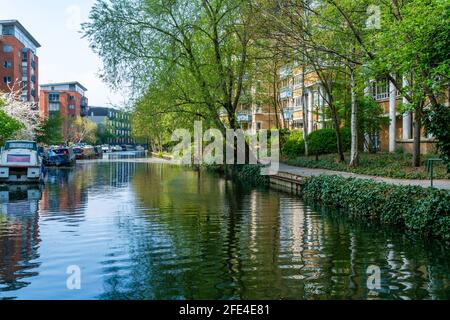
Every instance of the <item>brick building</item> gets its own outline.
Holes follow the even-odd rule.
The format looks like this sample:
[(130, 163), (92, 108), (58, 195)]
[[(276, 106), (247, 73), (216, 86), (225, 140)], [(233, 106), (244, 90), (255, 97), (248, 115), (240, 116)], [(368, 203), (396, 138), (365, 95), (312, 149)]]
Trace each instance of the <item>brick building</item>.
[(18, 90), (23, 101), (36, 102), (37, 104), (39, 99), (38, 90), (39, 89), (38, 78), (39, 60), (36, 54), (37, 49), (41, 46), (35, 39), (22, 25), (18, 20), (0, 20), (0, 91), (7, 92), (13, 89)]
[(78, 82), (66, 82), (64, 83), (54, 83), (42, 85), (40, 93), (40, 113), (41, 117), (46, 118), (53, 114), (57, 114), (61, 116), (63, 120), (62, 130), (65, 140), (67, 137), (68, 122), (71, 118), (84, 117), (88, 115), (88, 100), (85, 94), (87, 90), (85, 87)]

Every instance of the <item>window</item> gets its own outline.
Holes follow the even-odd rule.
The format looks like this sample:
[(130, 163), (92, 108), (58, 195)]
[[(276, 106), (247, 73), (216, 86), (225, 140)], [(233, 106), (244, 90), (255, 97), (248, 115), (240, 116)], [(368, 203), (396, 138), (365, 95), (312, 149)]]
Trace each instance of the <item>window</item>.
[(262, 113), (262, 109), (261, 102), (257, 102), (256, 105), (255, 109), (255, 113)]
[(302, 75), (297, 75), (296, 77), (295, 75), (294, 82), (294, 86), (297, 87), (301, 86), (302, 84)]
[(3, 78), (3, 82), (6, 84), (8, 84), (12, 82), (12, 78), (10, 76), (6, 76)]
[(386, 79), (382, 79), (372, 83), (372, 90), (373, 98), (376, 100), (380, 100), (387, 99), (389, 96), (389, 83)]
[(59, 94), (57, 93), (49, 93), (49, 101), (52, 102), (59, 102)]
[(75, 105), (74, 104), (70, 104), (69, 107), (70, 110), (75, 110)]
[(2, 34), (5, 35), (11, 36), (14, 35), (14, 27), (12, 26), (5, 26), (4, 28), (3, 26)]
[(5, 60), (3, 64), (4, 68), (11, 68), (12, 66), (12, 62), (7, 60)]
[(10, 53), (14, 50), (13, 49), (11, 45), (4, 45), (3, 48), (3, 52), (6, 53)]
[(25, 62), (27, 61), (28, 57), (28, 49), (24, 48), (26, 49), (22, 49), (22, 61)]
[(51, 102), (49, 105), (49, 111), (52, 112), (59, 112), (60, 108), (60, 107), (59, 103)]
[(261, 122), (257, 122), (256, 125), (256, 129), (257, 131), (261, 130), (262, 126)]
[(69, 100), (73, 101), (75, 98), (73, 95), (70, 95), (69, 98)]

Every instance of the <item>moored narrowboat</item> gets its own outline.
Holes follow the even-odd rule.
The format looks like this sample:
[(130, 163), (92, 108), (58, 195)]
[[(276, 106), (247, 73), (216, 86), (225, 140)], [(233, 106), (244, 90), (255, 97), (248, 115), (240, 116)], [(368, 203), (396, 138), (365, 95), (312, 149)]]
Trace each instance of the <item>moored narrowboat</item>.
[(1, 150), (0, 155), (0, 182), (9, 183), (40, 183), (43, 179), (43, 172), (44, 174), (43, 165), (40, 157), (38, 154), (38, 148), (36, 142), (32, 141), (7, 141), (5, 145)]
[(69, 147), (51, 147), (46, 151), (44, 158), (44, 164), (47, 166), (55, 166), (59, 167), (64, 166), (73, 166), (76, 162), (75, 152), (74, 154), (73, 148)]

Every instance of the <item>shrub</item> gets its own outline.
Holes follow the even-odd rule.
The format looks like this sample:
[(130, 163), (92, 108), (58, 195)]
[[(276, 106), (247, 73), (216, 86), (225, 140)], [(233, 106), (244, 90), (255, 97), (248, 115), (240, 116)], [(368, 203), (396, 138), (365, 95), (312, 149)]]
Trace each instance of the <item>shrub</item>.
[(292, 159), (296, 158), (304, 154), (305, 150), (304, 144), (303, 135), (301, 131), (293, 131), (289, 136), (284, 143), (282, 150), (282, 155)]
[(408, 186), (398, 186), (361, 179), (349, 178), (334, 176), (320, 176), (308, 178), (303, 182), (301, 192), (304, 198), (319, 202), (325, 205), (341, 208), (351, 216), (365, 219), (369, 218), (384, 224), (399, 226), (426, 236), (434, 236), (450, 241), (450, 191)]
[(450, 173), (450, 107), (443, 105), (439, 105), (435, 106), (431, 106), (429, 110), (426, 111), (426, 116), (424, 120), (425, 128), (427, 133), (432, 134), (437, 140), (437, 147), (440, 153), (443, 160), (447, 165), (447, 166)]
[[(336, 133), (334, 129), (322, 129), (312, 132), (308, 137), (308, 142), (309, 150), (310, 154), (326, 154), (337, 153)], [(340, 131), (343, 150), (344, 153), (350, 149), (351, 133), (349, 128), (342, 128)]]
[(261, 171), (262, 165), (252, 165), (247, 164), (243, 165), (235, 165), (233, 168), (233, 176), (239, 180), (239, 181), (244, 183), (248, 185), (257, 186), (267, 186), (269, 183), (269, 177), (261, 175)]

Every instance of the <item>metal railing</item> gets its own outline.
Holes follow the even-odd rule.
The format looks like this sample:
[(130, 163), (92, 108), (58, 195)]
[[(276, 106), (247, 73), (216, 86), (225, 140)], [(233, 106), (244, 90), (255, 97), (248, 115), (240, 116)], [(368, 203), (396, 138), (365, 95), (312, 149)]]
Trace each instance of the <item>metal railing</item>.
[(433, 166), (434, 162), (438, 162), (440, 161), (442, 162), (444, 160), (437, 158), (431, 158), (427, 160), (426, 169), (427, 167), (427, 172), (429, 173), (430, 177), (431, 187), (433, 187), (434, 173), (434, 168)]

